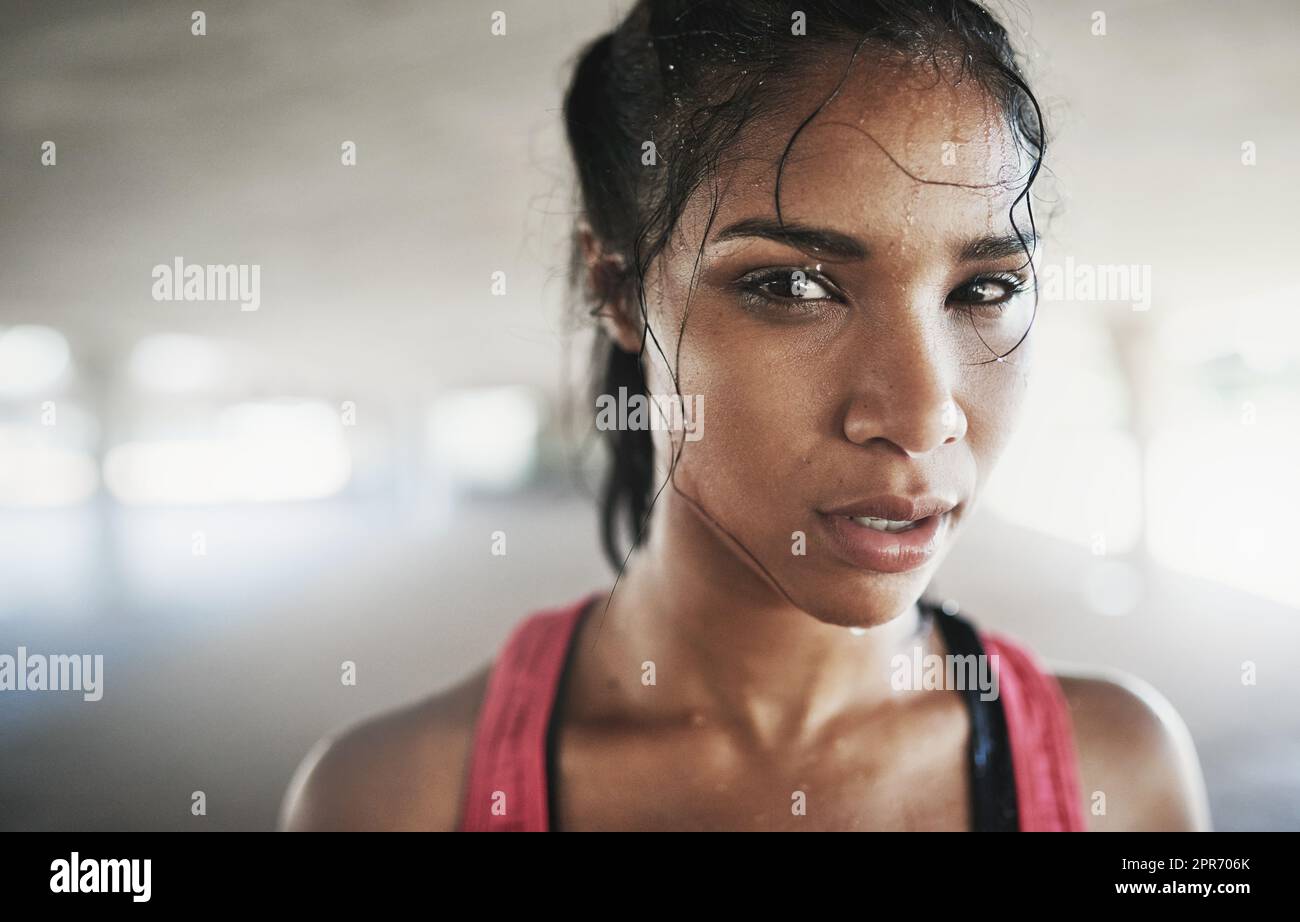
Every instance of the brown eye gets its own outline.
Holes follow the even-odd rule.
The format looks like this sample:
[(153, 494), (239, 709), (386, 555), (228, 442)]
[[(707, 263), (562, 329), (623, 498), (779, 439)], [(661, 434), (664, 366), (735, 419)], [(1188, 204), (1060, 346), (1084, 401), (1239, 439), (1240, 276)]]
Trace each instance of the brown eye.
[(1016, 276), (985, 276), (974, 279), (955, 289), (950, 296), (950, 300), (972, 307), (987, 306), (1000, 306), (1028, 288), (1027, 282)]
[(819, 300), (831, 296), (826, 287), (803, 269), (777, 269), (776, 272), (769, 272), (750, 281), (753, 286), (764, 294), (771, 295), (775, 298), (791, 298), (799, 300)]
[(782, 268), (753, 274), (741, 280), (741, 286), (748, 291), (755, 293), (774, 301), (810, 301), (829, 300), (835, 297), (830, 286), (813, 273), (802, 269), (790, 269)]

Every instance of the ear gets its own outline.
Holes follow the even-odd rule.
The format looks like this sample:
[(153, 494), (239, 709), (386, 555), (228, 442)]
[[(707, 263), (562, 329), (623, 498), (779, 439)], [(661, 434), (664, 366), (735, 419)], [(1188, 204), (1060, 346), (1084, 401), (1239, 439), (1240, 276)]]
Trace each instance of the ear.
[(609, 252), (597, 238), (586, 218), (579, 220), (577, 232), (582, 252), (588, 289), (601, 305), (597, 315), (602, 329), (610, 339), (622, 349), (629, 352), (640, 352), (643, 326), (637, 306), (629, 302), (629, 287), (626, 283), (626, 260), (619, 254)]

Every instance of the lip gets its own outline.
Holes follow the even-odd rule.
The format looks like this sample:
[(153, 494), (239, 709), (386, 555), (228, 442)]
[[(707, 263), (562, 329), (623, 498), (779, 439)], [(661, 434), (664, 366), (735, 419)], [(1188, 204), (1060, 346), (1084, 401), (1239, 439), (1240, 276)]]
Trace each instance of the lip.
[[(881, 496), (831, 510), (819, 511), (819, 518), (829, 538), (830, 545), (845, 562), (857, 567), (883, 573), (907, 572), (925, 565), (935, 557), (950, 528), (951, 512), (956, 504), (934, 497)], [(916, 527), (903, 532), (891, 533), (878, 531), (850, 520), (849, 516), (886, 518), (897, 521), (909, 520), (918, 522)]]
[(909, 497), (898, 495), (882, 495), (834, 508), (819, 511), (827, 515), (882, 518), (897, 521), (914, 521), (931, 516), (940, 516), (956, 507), (957, 503), (945, 500), (937, 496), (926, 495), (915, 497)]

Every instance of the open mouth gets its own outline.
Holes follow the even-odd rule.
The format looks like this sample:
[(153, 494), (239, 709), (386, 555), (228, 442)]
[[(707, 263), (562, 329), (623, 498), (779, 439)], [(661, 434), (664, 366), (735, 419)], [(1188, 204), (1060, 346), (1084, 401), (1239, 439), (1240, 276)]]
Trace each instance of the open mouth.
[(927, 514), (924, 508), (913, 510), (922, 514), (906, 518), (892, 518), (868, 515), (852, 515), (841, 512), (822, 512), (819, 517), (824, 525), (830, 546), (836, 556), (853, 567), (883, 573), (897, 573), (920, 568), (935, 559), (943, 546), (949, 530), (952, 510), (951, 504), (930, 505), (933, 511)]
[(864, 516), (844, 516), (849, 520), (858, 524), (881, 532), (896, 533), (911, 530), (921, 525), (927, 517), (915, 520), (894, 520)]

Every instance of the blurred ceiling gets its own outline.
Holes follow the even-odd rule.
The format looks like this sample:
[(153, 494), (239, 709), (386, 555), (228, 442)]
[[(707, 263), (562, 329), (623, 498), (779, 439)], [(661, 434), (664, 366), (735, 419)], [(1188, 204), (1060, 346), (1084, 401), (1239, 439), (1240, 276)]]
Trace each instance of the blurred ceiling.
[[(406, 395), (446, 385), (493, 382), (559, 386), (565, 333), (563, 248), (573, 207), (557, 111), (567, 66), (583, 41), (613, 24), (624, 2), (565, 0), (510, 5), (507, 36), (489, 35), (489, 15), (502, 1), (204, 2), (208, 35), (190, 35), (190, 8), (161, 2), (6, 2), (0, 15), (0, 182), (4, 285), (0, 287), (0, 323), (41, 322), (62, 328), (83, 360), (103, 366), (120, 362), (141, 334), (192, 331), (253, 346), (295, 379)], [(1107, 36), (1091, 34), (1093, 2), (1044, 0), (1001, 6), (1034, 48), (1034, 69), (1058, 142), (1051, 161), (1060, 201), (1057, 248), (1079, 261), (1152, 264), (1157, 312), (1221, 309), (1226, 300), (1250, 312), (1291, 291), (1300, 185), (1293, 181), (1300, 110), (1295, 52), (1300, 3), (1116, 2), (1107, 5)], [(150, 268), (180, 256), (191, 263), (256, 263), (262, 266), (262, 308), (152, 301)], [(38, 164), (44, 140), (58, 143), (57, 167)], [(1258, 144), (1258, 167), (1239, 163), (1243, 140)], [(340, 165), (340, 144), (356, 141), (358, 166)], [(490, 275), (505, 270), (508, 294), (491, 296)]]

